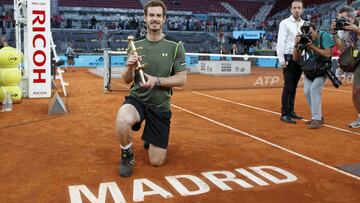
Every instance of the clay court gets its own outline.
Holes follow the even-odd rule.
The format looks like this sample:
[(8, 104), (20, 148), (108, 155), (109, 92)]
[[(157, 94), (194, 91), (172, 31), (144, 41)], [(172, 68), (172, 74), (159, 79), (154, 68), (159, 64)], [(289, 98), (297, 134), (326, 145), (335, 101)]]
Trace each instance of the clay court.
[[(139, 133), (134, 134), (134, 143), (136, 162), (133, 176), (129, 178), (120, 178), (117, 174), (117, 165), (120, 154), (119, 144), (115, 136), (115, 115), (127, 92), (120, 91), (103, 94), (102, 79), (89, 73), (87, 69), (77, 69), (66, 73), (64, 77), (70, 84), (67, 97), (62, 97), (69, 109), (69, 114), (47, 116), (49, 99), (26, 99), (20, 104), (14, 105), (13, 112), (0, 113), (0, 158), (1, 162), (0, 175), (0, 202), (120, 202), (124, 200), (128, 202), (138, 201), (151, 202), (281, 202), (360, 202), (360, 174), (346, 172), (343, 168), (360, 166), (360, 130), (347, 128), (348, 123), (356, 116), (351, 101), (351, 86), (344, 86), (337, 90), (328, 84), (323, 92), (323, 111), (326, 124), (321, 129), (309, 130), (302, 120), (295, 125), (279, 122), (281, 88), (240, 88), (235, 85), (241, 83), (253, 85), (258, 79), (254, 71), (255, 77), (220, 77), (196, 75), (189, 75), (188, 84), (185, 89), (176, 89), (172, 101), (172, 110), (173, 114), (167, 165), (159, 168), (151, 167)], [(296, 103), (296, 112), (307, 118), (311, 117), (301, 88), (299, 86)], [(185, 192), (181, 194), (179, 184), (170, 184), (169, 177), (180, 182)], [(288, 176), (270, 168), (277, 168), (287, 172)], [(214, 88), (206, 88), (210, 84)]]

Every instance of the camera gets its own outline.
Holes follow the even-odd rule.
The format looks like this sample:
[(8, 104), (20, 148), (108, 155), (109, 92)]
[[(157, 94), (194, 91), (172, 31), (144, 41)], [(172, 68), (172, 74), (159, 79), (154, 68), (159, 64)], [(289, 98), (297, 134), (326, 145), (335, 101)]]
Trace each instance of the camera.
[(300, 29), (301, 29), (302, 33), (300, 36), (300, 41), (299, 43), (303, 45), (305, 45), (313, 40), (311, 40), (310, 26), (310, 22), (306, 21), (305, 21), (303, 25)]
[(335, 25), (335, 30), (344, 30), (344, 26), (347, 26), (349, 22), (346, 18), (342, 17), (343, 18), (338, 18), (335, 20), (336, 26)]
[(302, 34), (300, 35), (301, 39), (300, 37), (300, 42), (299, 43), (303, 45), (305, 45), (310, 42), (311, 42), (311, 36), (308, 34)]
[(324, 70), (326, 75), (327, 75), (329, 79), (335, 88), (339, 88), (342, 84), (342, 82), (337, 78), (335, 74), (331, 69), (331, 62), (327, 63), (326, 63), (324, 67), (321, 68), (321, 70)]

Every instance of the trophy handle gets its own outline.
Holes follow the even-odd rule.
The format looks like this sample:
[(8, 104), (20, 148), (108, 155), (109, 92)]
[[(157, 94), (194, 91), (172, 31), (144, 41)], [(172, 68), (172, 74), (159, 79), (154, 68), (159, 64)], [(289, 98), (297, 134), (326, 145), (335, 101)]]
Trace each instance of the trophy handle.
[[(145, 68), (146, 67), (139, 62), (141, 61), (138, 61), (137, 66), (135, 70), (137, 70), (139, 73), (141, 82), (144, 84), (146, 83), (146, 82), (143, 70), (141, 70)], [(130, 35), (127, 39), (128, 39), (128, 42), (131, 49), (130, 52), (133, 53), (137, 56), (138, 56), (137, 49), (135, 46), (134, 41), (134, 37)]]
[(144, 74), (142, 69), (139, 69), (139, 73), (140, 77), (142, 83), (145, 84), (146, 82)]

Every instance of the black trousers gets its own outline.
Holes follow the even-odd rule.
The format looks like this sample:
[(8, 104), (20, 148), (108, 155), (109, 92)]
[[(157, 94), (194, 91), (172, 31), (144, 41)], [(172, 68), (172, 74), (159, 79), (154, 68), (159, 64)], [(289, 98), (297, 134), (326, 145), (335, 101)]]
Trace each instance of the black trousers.
[(288, 115), (292, 112), (294, 112), (295, 99), (297, 86), (302, 74), (301, 66), (296, 62), (292, 60), (290, 60), (286, 68), (283, 69), (284, 83), (284, 85), (282, 95), (282, 102), (281, 115), (284, 116), (284, 115)]

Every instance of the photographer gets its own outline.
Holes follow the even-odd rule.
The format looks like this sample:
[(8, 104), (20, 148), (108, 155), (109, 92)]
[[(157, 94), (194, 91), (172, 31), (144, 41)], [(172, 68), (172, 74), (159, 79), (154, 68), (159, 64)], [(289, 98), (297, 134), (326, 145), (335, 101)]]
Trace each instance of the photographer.
[[(355, 9), (349, 6), (345, 6), (340, 9), (337, 15), (337, 19), (333, 21), (331, 25), (331, 29), (336, 46), (338, 49), (343, 51), (349, 47), (354, 46), (354, 53), (357, 53), (359, 48), (358, 43), (359, 45), (359, 36), (360, 32), (359, 23), (356, 19), (356, 14), (357, 14)], [(350, 128), (360, 128), (360, 68), (353, 67), (355, 68), (353, 81), (352, 96), (352, 101), (358, 116), (355, 121), (351, 122), (349, 125)]]
[(302, 28), (303, 35), (297, 36), (295, 41), (295, 45), (293, 53), (293, 58), (301, 64), (305, 75), (304, 82), (304, 93), (309, 107), (312, 115), (311, 121), (307, 122), (309, 129), (317, 129), (321, 127), (323, 122), (321, 103), (321, 96), (324, 85), (327, 77), (325, 71), (327, 68), (331, 68), (331, 62), (332, 48), (335, 44), (330, 34), (322, 31), (318, 31), (315, 25), (311, 23), (305, 22)]
[(66, 50), (66, 53), (65, 54), (67, 58), (67, 65), (70, 66), (74, 66), (75, 64), (75, 60), (74, 58), (76, 57), (76, 53), (74, 51), (72, 47), (72, 43), (70, 42), (69, 41), (68, 46)]

